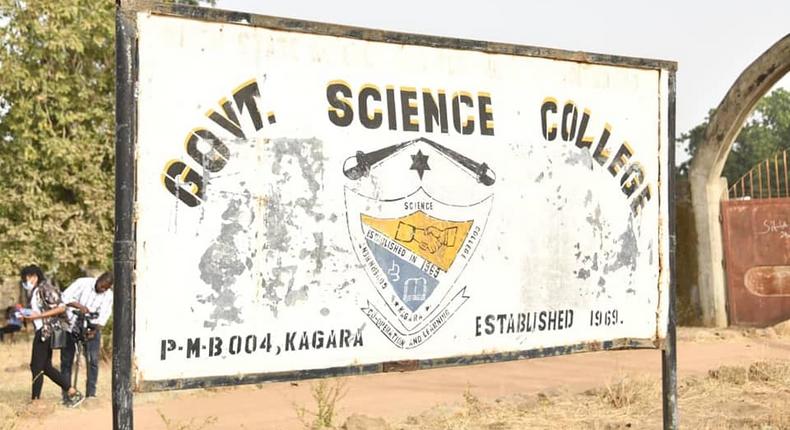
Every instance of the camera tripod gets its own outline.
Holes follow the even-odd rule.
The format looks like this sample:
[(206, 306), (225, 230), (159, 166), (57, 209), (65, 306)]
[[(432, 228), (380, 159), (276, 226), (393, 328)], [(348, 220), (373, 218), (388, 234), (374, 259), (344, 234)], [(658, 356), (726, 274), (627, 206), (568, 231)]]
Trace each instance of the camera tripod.
[(80, 363), (82, 359), (82, 355), (86, 350), (85, 339), (80, 339), (74, 338), (75, 351), (73, 359), (72, 370), (72, 382), (71, 386), (76, 388), (78, 381), (80, 367)]
[[(99, 315), (95, 312), (90, 312), (84, 313), (79, 311), (75, 311), (77, 318), (74, 326), (71, 332), (71, 339), (74, 345), (74, 353), (71, 364), (71, 378), (72, 386), (76, 388), (78, 384), (81, 357), (84, 355), (88, 361), (88, 352), (87, 343), (93, 339), (93, 336), (100, 336), (101, 334), (97, 329), (96, 325), (90, 322)], [(90, 375), (90, 368), (88, 372)]]

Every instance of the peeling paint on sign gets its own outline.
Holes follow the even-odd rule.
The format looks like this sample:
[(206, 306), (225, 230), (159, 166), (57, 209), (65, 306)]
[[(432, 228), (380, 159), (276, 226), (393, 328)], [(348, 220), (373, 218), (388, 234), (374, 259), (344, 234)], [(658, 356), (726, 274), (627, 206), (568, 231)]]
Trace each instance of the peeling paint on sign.
[(558, 348), (627, 339), (655, 339), (663, 315), (659, 298), (666, 288), (667, 249), (665, 201), (666, 124), (655, 124), (666, 106), (664, 71), (645, 68), (619, 67), (411, 45), (397, 45), (139, 14), (138, 178), (135, 343), (137, 365), (148, 381), (369, 366), (388, 361), (428, 360)]

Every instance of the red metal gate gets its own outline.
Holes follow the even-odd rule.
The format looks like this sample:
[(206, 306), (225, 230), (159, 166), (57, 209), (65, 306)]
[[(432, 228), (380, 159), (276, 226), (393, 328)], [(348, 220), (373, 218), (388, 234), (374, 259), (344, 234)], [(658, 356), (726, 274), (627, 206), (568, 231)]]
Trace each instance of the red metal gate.
[(724, 200), (721, 206), (725, 264), (727, 277), (729, 323), (736, 325), (763, 326), (771, 325), (790, 318), (790, 198), (776, 198), (752, 200)]

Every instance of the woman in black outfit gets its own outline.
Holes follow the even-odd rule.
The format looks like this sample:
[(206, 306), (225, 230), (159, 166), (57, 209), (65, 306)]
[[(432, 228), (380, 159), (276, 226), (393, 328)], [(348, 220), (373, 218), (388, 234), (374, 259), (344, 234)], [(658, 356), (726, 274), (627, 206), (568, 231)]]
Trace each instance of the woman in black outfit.
[(23, 277), (34, 286), (31, 295), (31, 314), (24, 319), (33, 321), (35, 329), (30, 366), (33, 378), (32, 385), (32, 401), (37, 401), (40, 397), (43, 384), (43, 375), (47, 376), (63, 390), (68, 392), (67, 406), (75, 407), (82, 402), (84, 396), (71, 386), (71, 381), (65, 379), (58, 370), (53, 367), (51, 362), (52, 356), (51, 337), (54, 330), (59, 329), (68, 331), (68, 322), (65, 316), (66, 308), (61, 299), (60, 291), (48, 282), (39, 268), (35, 266), (29, 266), (25, 269), (32, 267), (26, 275), (23, 270)]

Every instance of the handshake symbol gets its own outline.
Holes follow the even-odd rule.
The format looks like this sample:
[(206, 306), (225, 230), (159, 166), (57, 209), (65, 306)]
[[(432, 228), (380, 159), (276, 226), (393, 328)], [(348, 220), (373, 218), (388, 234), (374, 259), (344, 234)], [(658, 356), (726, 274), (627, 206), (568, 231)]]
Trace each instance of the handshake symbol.
[(401, 221), (398, 226), (395, 238), (401, 242), (408, 243), (414, 241), (418, 243), (420, 248), (433, 254), (437, 252), (442, 246), (451, 247), (455, 245), (457, 231), (457, 227), (450, 227), (443, 230), (433, 226), (425, 228), (419, 228)]

